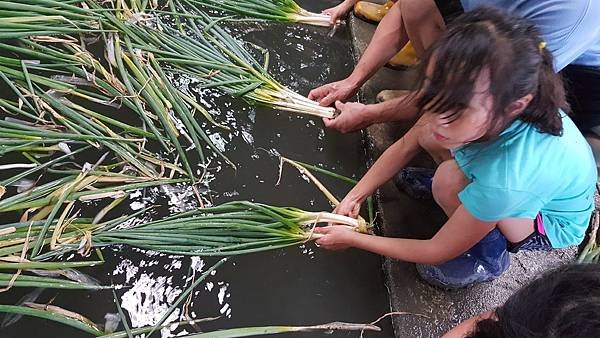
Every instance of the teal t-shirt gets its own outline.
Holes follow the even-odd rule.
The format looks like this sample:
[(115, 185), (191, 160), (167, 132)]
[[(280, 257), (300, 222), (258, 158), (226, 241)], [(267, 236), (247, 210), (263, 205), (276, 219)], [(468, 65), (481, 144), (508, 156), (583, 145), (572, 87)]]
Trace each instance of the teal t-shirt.
[(459, 195), (459, 199), (467, 210), (475, 217), (483, 221), (497, 221), (507, 218), (528, 218), (533, 219), (541, 212), (546, 233), (553, 247), (558, 248), (579, 244), (583, 240), (594, 205), (594, 195), (597, 173), (594, 159), (588, 143), (569, 117), (563, 114), (563, 136), (555, 136), (539, 132), (532, 124), (517, 120), (496, 138), (488, 142), (468, 144), (453, 150), (454, 157), (461, 169), (471, 181)]

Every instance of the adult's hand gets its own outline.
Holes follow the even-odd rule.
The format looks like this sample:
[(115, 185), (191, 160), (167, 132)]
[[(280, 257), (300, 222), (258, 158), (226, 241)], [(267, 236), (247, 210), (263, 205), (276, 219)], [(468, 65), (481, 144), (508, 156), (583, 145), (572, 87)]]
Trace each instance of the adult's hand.
[(360, 87), (348, 79), (345, 79), (340, 81), (330, 83), (314, 89), (309, 93), (308, 98), (315, 101), (319, 102), (320, 105), (325, 107), (330, 106), (337, 101), (343, 101), (351, 97), (357, 93)]
[(343, 133), (352, 132), (367, 127), (373, 123), (374, 114), (369, 112), (367, 108), (368, 106), (363, 104), (354, 102), (348, 103), (343, 103), (340, 101), (336, 101), (335, 106), (339, 113), (335, 118), (331, 119), (327, 118), (323, 118), (324, 125), (328, 128), (335, 129)]
[(330, 17), (330, 25), (334, 25), (340, 20), (344, 18), (353, 7), (357, 0), (346, 0), (336, 6), (326, 9), (322, 11), (322, 14), (329, 15)]

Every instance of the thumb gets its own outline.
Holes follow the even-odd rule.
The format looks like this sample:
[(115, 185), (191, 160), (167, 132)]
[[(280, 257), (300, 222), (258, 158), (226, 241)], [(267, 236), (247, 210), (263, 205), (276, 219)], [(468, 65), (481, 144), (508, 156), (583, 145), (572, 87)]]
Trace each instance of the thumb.
[(334, 119), (326, 118), (322, 118), (323, 122), (325, 126), (325, 127), (330, 128), (334, 123)]
[(318, 239), (315, 242), (316, 244), (320, 246), (321, 245), (326, 245), (327, 241), (325, 240), (324, 242), (324, 238), (326, 237), (322, 237)]
[(360, 212), (360, 207), (362, 206), (358, 203), (356, 203), (353, 207), (351, 211), (351, 217), (356, 218), (357, 218)]
[(329, 227), (315, 227), (314, 232), (317, 233), (321, 234), (325, 234), (329, 233), (330, 229)]
[(316, 240), (315, 243), (318, 245), (327, 246), (333, 243), (330, 242), (332, 242), (330, 238), (326, 235)]
[(344, 110), (346, 104), (338, 100), (335, 102), (335, 106), (338, 111), (343, 111), (343, 108)]

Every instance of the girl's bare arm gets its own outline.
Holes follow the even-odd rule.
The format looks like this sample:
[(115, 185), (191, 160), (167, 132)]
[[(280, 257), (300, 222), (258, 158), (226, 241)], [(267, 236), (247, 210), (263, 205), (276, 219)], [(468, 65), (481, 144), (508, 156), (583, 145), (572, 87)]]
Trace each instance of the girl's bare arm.
[(377, 189), (382, 185), (389, 180), (412, 160), (422, 149), (419, 144), (419, 133), (421, 133), (424, 127), (425, 115), (401, 138), (389, 147), (378, 159), (356, 186), (348, 193), (346, 198), (361, 203)]
[(342, 249), (353, 247), (402, 261), (425, 264), (436, 265), (446, 262), (465, 252), (485, 237), (495, 226), (497, 222), (485, 222), (477, 219), (461, 205), (433, 238), (426, 240), (421, 240), (383, 237), (361, 234), (340, 226), (330, 226), (322, 228), (317, 228), (316, 232), (326, 235), (316, 241), (320, 245), (329, 249)]

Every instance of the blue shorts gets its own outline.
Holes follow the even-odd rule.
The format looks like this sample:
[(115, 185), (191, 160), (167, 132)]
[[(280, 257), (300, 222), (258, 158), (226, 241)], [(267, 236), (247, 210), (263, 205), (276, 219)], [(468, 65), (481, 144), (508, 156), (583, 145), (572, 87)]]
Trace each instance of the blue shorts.
[(462, 288), (474, 284), (492, 280), (503, 274), (510, 265), (509, 252), (517, 252), (521, 250), (552, 250), (552, 246), (546, 235), (539, 231), (543, 228), (539, 221), (542, 217), (538, 217), (534, 223), (534, 232), (524, 240), (518, 243), (509, 243), (497, 227), (487, 234), (483, 239), (465, 253), (441, 265), (432, 265), (416, 264), (417, 270), (420, 276), (428, 283), (442, 288), (451, 289)]

